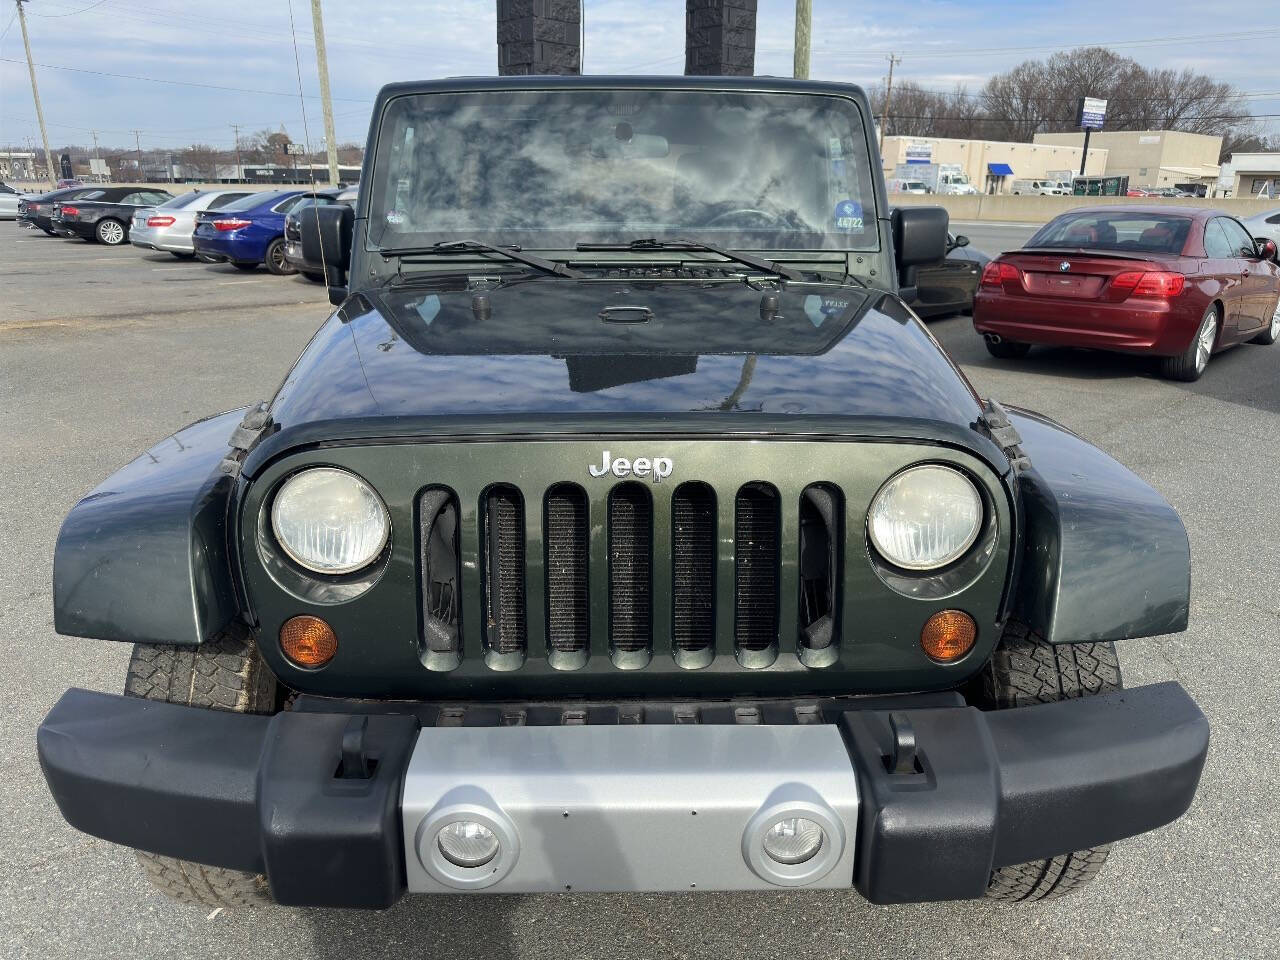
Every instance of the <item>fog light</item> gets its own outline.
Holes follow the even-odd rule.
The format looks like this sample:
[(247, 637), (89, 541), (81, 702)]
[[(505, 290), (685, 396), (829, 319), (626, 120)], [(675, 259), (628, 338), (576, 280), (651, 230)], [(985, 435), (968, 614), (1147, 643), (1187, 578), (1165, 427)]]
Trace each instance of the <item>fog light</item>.
[(494, 832), (482, 824), (474, 821), (462, 820), (452, 822), (443, 827), (437, 835), (437, 842), (441, 855), (452, 864), (466, 868), (480, 867), (490, 862), (499, 852), (499, 840)]
[(921, 644), (926, 654), (937, 662), (948, 663), (958, 660), (968, 653), (976, 641), (977, 627), (972, 617), (960, 610), (944, 610), (931, 615), (922, 629)]
[(821, 848), (824, 836), (821, 826), (815, 822), (806, 818), (796, 817), (779, 821), (767, 830), (763, 839), (763, 850), (775, 862), (786, 865), (801, 864), (813, 858)]
[(291, 618), (282, 625), (280, 632), (280, 646), (286, 657), (295, 664), (307, 668), (316, 668), (326, 665), (336, 653), (337, 641), (333, 630), (326, 622), (316, 617), (304, 615)]

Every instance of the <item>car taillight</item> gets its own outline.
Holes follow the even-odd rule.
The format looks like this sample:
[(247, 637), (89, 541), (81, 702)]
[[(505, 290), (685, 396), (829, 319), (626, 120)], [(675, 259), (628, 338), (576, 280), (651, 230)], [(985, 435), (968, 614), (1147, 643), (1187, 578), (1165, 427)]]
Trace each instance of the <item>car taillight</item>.
[(251, 221), (242, 219), (228, 218), (213, 220), (212, 224), (217, 231), (226, 232), (237, 230), (250, 225)]
[(146, 219), (146, 226), (153, 227), (165, 227), (173, 225), (176, 219), (171, 216), (157, 216)]
[(1135, 296), (1162, 298), (1176, 297), (1182, 293), (1185, 287), (1185, 275), (1178, 273), (1161, 271), (1157, 272), (1127, 271), (1116, 275), (1111, 282), (1111, 287), (1115, 290)]
[(1022, 277), (1017, 267), (1010, 263), (995, 261), (989, 261), (984, 268), (980, 283), (984, 286), (1002, 286), (1005, 280), (1019, 281)]
[(72, 215), (74, 216), (79, 215), (79, 211), (77, 207), (71, 206), (63, 206), (60, 208), (62, 215)]

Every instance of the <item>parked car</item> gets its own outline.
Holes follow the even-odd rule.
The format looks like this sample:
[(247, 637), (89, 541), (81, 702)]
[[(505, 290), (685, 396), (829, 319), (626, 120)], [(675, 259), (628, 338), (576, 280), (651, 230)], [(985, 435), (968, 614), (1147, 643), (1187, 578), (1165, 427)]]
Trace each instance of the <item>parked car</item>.
[(195, 252), (203, 258), (217, 262), (229, 262), (239, 269), (251, 271), (264, 264), (275, 275), (293, 274), (294, 268), (285, 260), (284, 217), (307, 193), (301, 190), (291, 189), (248, 194), (218, 210), (197, 212), (193, 243)]
[(193, 237), (197, 213), (206, 210), (217, 210), (248, 195), (249, 191), (232, 189), (195, 191), (175, 197), (154, 207), (141, 208), (134, 213), (129, 235), (132, 245), (144, 249), (167, 252), (180, 259), (192, 259), (195, 255)]
[[(325, 263), (332, 311), (269, 400), (194, 423), (125, 466), (70, 509), (53, 551), (53, 624), (60, 634), (133, 644), (123, 695), (72, 687), (47, 713), (36, 735), (40, 768), (65, 820), (86, 834), (137, 848), (141, 869), (168, 894), (195, 903), (387, 908), (406, 892), (459, 896), (560, 891), (858, 890), (875, 903), (968, 899), (1041, 900), (1095, 881), (1112, 842), (1171, 823), (1190, 807), (1208, 751), (1209, 722), (1176, 681), (1124, 689), (1114, 642), (1184, 631), (1189, 613), (1190, 544), (1176, 512), (1143, 480), (1054, 421), (984, 399), (897, 295), (913, 269), (944, 256), (948, 215), (938, 206), (887, 209), (866, 94), (851, 85), (753, 77), (502, 77), (391, 84), (374, 103), (369, 174), (356, 206), (311, 206), (299, 214), (308, 259)], [(66, 659), (97, 681), (97, 641), (66, 641)], [(1080, 927), (1053, 940), (1057, 952), (1097, 953), (1097, 931)], [(1172, 859), (1163, 870), (1187, 883), (1202, 865)]]
[(52, 223), (53, 232), (61, 236), (116, 246), (127, 243), (134, 213), (138, 208), (155, 205), (172, 197), (169, 192), (161, 189), (113, 188), (92, 199), (80, 198), (56, 201), (53, 208)]
[(1077, 209), (1061, 215), (1039, 230), (1021, 250), (1004, 253), (986, 266), (975, 301), (974, 326), (985, 338), (989, 352), (998, 358), (1024, 357), (1033, 344), (1088, 347), (1159, 356), (1164, 376), (1187, 381), (1200, 378), (1213, 353), (1245, 341), (1271, 345), (1280, 335), (1280, 266), (1276, 262), (1276, 246), (1271, 240), (1255, 240), (1238, 220), (1219, 210), (1136, 205)]
[(19, 205), (22, 196), (10, 186), (0, 182), (0, 220), (17, 220)]
[(971, 246), (968, 236), (948, 234), (946, 255), (943, 259), (916, 268), (914, 297), (907, 302), (920, 317), (938, 317), (971, 312), (982, 272), (990, 258)]
[(1045, 179), (1016, 179), (1011, 183), (1010, 194), (1015, 195), (1067, 195), (1071, 193), (1070, 187), (1063, 186), (1060, 181)]
[(1243, 221), (1244, 225), (1253, 237), (1270, 239), (1280, 245), (1280, 208), (1260, 213)]
[(112, 196), (122, 196), (137, 188), (123, 187), (106, 187), (81, 186), (55, 190), (19, 199), (18, 216), (19, 227), (41, 230), (49, 236), (56, 236), (53, 227), (53, 209), (55, 204), (65, 200), (94, 199)]
[(351, 186), (338, 189), (333, 188), (306, 195), (285, 217), (285, 257), (287, 262), (307, 279), (313, 282), (324, 282), (325, 278), (324, 269), (322, 264), (307, 260), (303, 252), (298, 221), (300, 211), (309, 206), (339, 203), (354, 207), (358, 194), (358, 186)]

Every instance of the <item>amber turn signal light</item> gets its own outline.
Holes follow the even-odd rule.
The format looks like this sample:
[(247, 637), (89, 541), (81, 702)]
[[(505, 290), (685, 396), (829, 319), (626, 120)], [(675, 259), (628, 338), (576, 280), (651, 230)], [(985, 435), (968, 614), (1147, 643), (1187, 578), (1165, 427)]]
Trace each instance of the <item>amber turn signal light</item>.
[(976, 640), (977, 630), (975, 621), (967, 613), (957, 610), (943, 610), (934, 614), (926, 621), (921, 634), (921, 645), (927, 655), (935, 661), (946, 663), (957, 661), (970, 651)]
[(303, 615), (291, 618), (282, 625), (279, 638), (282, 651), (291, 662), (304, 668), (318, 668), (328, 663), (337, 652), (337, 640), (334, 631), (326, 622), (314, 616)]

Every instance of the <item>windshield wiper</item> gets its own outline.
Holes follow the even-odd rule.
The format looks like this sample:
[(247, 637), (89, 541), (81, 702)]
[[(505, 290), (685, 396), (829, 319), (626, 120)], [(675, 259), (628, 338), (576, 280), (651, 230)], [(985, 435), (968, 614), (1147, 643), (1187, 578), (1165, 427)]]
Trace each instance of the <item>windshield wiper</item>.
[(488, 253), (495, 254), (553, 275), (568, 278), (583, 278), (585, 275), (561, 263), (522, 252), (519, 246), (498, 246), (467, 239), (449, 241), (441, 241), (429, 247), (389, 249), (381, 251), (384, 256), (406, 256), (432, 254), (443, 254)]
[(711, 253), (755, 269), (780, 276), (793, 281), (804, 281), (801, 273), (785, 265), (746, 253), (737, 252), (704, 242), (681, 239), (663, 240), (655, 238), (642, 238), (625, 243), (597, 243), (581, 242), (575, 245), (579, 252), (598, 251), (626, 251), (633, 252), (656, 251), (681, 251)]

